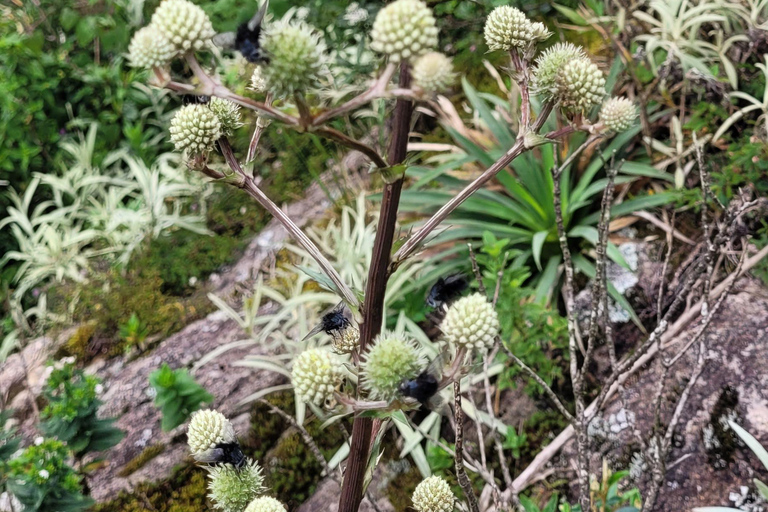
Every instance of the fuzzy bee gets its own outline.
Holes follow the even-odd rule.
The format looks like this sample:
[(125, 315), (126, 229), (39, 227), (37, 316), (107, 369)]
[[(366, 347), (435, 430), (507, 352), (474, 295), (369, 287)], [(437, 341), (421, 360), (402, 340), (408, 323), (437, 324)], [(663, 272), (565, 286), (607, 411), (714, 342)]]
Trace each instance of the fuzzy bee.
[(341, 302), (329, 312), (323, 315), (320, 322), (306, 335), (303, 341), (321, 332), (324, 332), (332, 337), (340, 336), (348, 327), (352, 326), (352, 322), (349, 317), (351, 314), (344, 302)]
[(260, 46), (260, 36), (262, 28), (262, 23), (266, 14), (268, 4), (268, 0), (265, 1), (250, 20), (239, 25), (236, 32), (226, 32), (215, 35), (213, 39), (214, 44), (225, 49), (233, 49), (239, 51), (246, 60), (253, 63), (267, 62), (267, 58)]
[(236, 441), (218, 444), (214, 447), (204, 452), (195, 454), (194, 458), (199, 462), (211, 464), (230, 464), (239, 469), (243, 467), (246, 462), (246, 458), (238, 442)]
[(211, 98), (207, 95), (196, 95), (189, 94), (181, 96), (181, 100), (183, 105), (198, 104), (208, 104)]
[(426, 299), (426, 303), (429, 307), (436, 308), (440, 308), (444, 305), (448, 305), (460, 297), (463, 292), (468, 288), (469, 283), (466, 277), (462, 273), (450, 275), (444, 278), (440, 277), (430, 290)]
[(428, 409), (434, 409), (436, 405), (439, 405), (439, 400), (435, 400), (435, 396), (439, 390), (442, 373), (445, 362), (444, 354), (440, 352), (416, 378), (403, 381), (400, 385), (399, 390), (401, 395), (415, 399)]

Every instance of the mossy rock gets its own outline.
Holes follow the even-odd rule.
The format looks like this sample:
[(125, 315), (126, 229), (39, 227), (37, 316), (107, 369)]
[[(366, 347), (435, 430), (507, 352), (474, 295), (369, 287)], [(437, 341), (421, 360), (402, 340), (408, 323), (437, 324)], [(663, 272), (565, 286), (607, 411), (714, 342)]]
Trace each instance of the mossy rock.
[(146, 483), (139, 484), (132, 493), (122, 493), (114, 500), (96, 505), (91, 512), (145, 512), (149, 510), (156, 512), (199, 512), (203, 510), (210, 510), (207, 498), (207, 486), (206, 473), (204, 469), (192, 466), (185, 466), (176, 470), (169, 480), (158, 484)]
[(153, 444), (146, 448), (139, 454), (127, 463), (125, 465), (120, 471), (118, 475), (122, 477), (126, 477), (135, 472), (141, 468), (150, 461), (159, 455), (164, 451), (165, 446), (161, 444)]

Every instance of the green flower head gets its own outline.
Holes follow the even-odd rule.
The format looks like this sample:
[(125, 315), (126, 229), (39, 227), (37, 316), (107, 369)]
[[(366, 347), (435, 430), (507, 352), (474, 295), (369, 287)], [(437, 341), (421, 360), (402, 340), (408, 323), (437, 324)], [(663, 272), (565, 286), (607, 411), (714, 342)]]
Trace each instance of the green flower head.
[(367, 390), (371, 399), (391, 401), (398, 397), (400, 384), (404, 381), (416, 377), (422, 367), (422, 359), (419, 351), (414, 342), (392, 333), (383, 333), (377, 337), (372, 346), (365, 355), (365, 360), (361, 363), (362, 387)]
[(403, 60), (409, 60), (420, 56), (436, 47), (438, 43), (438, 29), (431, 9), (422, 0), (396, 0), (382, 8), (377, 15), (371, 31), (371, 47), (374, 51), (388, 56), (391, 62), (397, 63)]
[(241, 469), (229, 464), (206, 467), (209, 473), (209, 497), (212, 501), (215, 508), (224, 512), (241, 512), (260, 494), (264, 492), (263, 481), (261, 469), (255, 461), (249, 459)]

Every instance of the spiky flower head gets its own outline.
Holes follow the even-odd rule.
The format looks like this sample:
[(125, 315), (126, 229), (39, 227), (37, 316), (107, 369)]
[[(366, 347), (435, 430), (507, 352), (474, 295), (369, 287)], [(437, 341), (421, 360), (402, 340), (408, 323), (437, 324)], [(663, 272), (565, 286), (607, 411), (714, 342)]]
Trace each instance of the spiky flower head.
[(384, 400), (391, 401), (399, 395), (399, 386), (405, 380), (411, 379), (417, 376), (422, 366), (422, 362), (419, 351), (412, 341), (393, 333), (383, 333), (376, 338), (373, 345), (366, 354), (365, 359), (361, 364), (362, 376), (362, 387), (368, 391), (371, 399), (378, 400)]
[(223, 135), (229, 136), (238, 128), (242, 126), (240, 108), (238, 105), (231, 101), (215, 97), (212, 97), (208, 105), (211, 110), (218, 118), (220, 122)]
[(251, 77), (250, 86), (252, 90), (258, 93), (265, 93), (267, 90), (267, 86), (263, 74), (261, 67), (256, 67), (253, 72)]
[(169, 130), (172, 141), (178, 151), (183, 151), (193, 155), (208, 152), (214, 148), (214, 142), (220, 138), (222, 133), (221, 122), (214, 112), (206, 105), (198, 104), (191, 104), (182, 107), (177, 111), (173, 119)]
[(549, 38), (553, 34), (542, 22), (536, 22), (531, 25), (533, 39), (537, 41), (543, 41)]
[(192, 456), (197, 459), (204, 457), (219, 444), (233, 443), (237, 442), (234, 429), (230, 421), (222, 414), (215, 410), (204, 409), (193, 413), (187, 431), (188, 443)]
[(638, 112), (636, 107), (632, 101), (623, 97), (613, 97), (604, 102), (600, 112), (600, 119), (605, 125), (609, 129), (616, 132), (622, 132), (631, 128), (638, 116)]
[(332, 345), (333, 351), (337, 354), (347, 354), (356, 350), (359, 346), (359, 341), (360, 333), (358, 328), (352, 324), (340, 331), (333, 331), (332, 338)]
[(254, 499), (246, 508), (243, 512), (287, 512), (286, 507), (278, 500), (272, 497), (265, 496)]
[(330, 355), (327, 351), (316, 348), (303, 351), (294, 361), (292, 371), (292, 382), (297, 395), (303, 402), (311, 402), (318, 406), (322, 406), (326, 400), (330, 400), (333, 396), (336, 385), (339, 381), (339, 377)]
[(389, 56), (390, 61), (395, 63), (416, 58), (436, 47), (438, 43), (438, 29), (431, 9), (421, 0), (397, 0), (382, 8), (377, 15), (371, 31), (371, 48), (375, 51)]
[(498, 6), (489, 15), (486, 21), (484, 32), (486, 43), (491, 51), (500, 50), (508, 51), (514, 48), (524, 48), (534, 40), (534, 28), (532, 23), (522, 11), (514, 7), (508, 6)]
[(214, 502), (214, 508), (228, 512), (238, 512), (244, 510), (246, 506), (260, 494), (264, 492), (262, 472), (260, 467), (255, 461), (248, 459), (243, 467), (239, 468), (229, 464), (206, 467), (209, 472), (208, 497)]
[(419, 512), (451, 512), (454, 507), (455, 498), (448, 483), (442, 478), (438, 476), (430, 476), (417, 485), (412, 497), (414, 508)]
[(429, 52), (420, 57), (414, 62), (412, 74), (415, 84), (428, 92), (438, 92), (449, 88), (456, 78), (451, 60), (445, 55), (439, 52)]
[(155, 67), (166, 67), (176, 54), (175, 46), (169, 41), (165, 35), (154, 27), (150, 25), (142, 28), (135, 33), (129, 45), (129, 58), (131, 66), (140, 68), (151, 69)]
[(482, 349), (491, 347), (499, 330), (499, 323), (497, 314), (493, 306), (483, 294), (475, 293), (457, 300), (450, 306), (440, 326), (446, 341), (468, 349)]
[(570, 43), (557, 43), (541, 54), (537, 59), (533, 75), (532, 87), (535, 92), (547, 100), (551, 100), (555, 98), (558, 90), (557, 81), (558, 74), (566, 63), (587, 57), (582, 48), (576, 46)]
[(267, 26), (262, 33), (261, 40), (262, 49), (269, 55), (269, 63), (261, 67), (261, 73), (267, 90), (278, 95), (289, 95), (309, 89), (315, 85), (326, 62), (325, 47), (322, 37), (314, 28), (301, 21), (285, 18)]
[(150, 25), (154, 27), (165, 35), (179, 53), (195, 50), (200, 50), (215, 34), (210, 20), (205, 12), (198, 6), (187, 0), (164, 0), (158, 7), (152, 17)]
[(565, 64), (557, 76), (558, 97), (563, 107), (575, 111), (585, 111), (602, 101), (605, 95), (605, 85), (606, 81), (603, 72), (587, 57), (571, 60)]

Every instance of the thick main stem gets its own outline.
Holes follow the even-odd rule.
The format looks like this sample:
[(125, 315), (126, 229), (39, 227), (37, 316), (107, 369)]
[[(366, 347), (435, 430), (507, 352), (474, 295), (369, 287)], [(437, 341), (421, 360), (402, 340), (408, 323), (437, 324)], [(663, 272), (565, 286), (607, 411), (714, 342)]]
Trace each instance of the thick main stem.
[[(384, 302), (390, 257), (394, 237), (399, 203), (403, 180), (402, 176), (385, 185), (374, 247), (366, 287), (364, 303), (362, 308), (363, 318), (360, 337), (360, 354), (366, 347), (380, 332), (384, 314)], [(363, 493), (365, 471), (370, 449), (373, 423), (370, 418), (356, 416), (354, 420), (349, 455), (343, 481), (339, 505), (339, 512), (356, 512), (362, 499)], [(388, 165), (395, 165), (405, 161), (412, 108), (411, 102), (406, 99), (398, 99), (395, 106), (392, 134), (388, 151)], [(400, 87), (407, 88), (410, 84), (410, 72), (404, 63), (400, 69)]]

